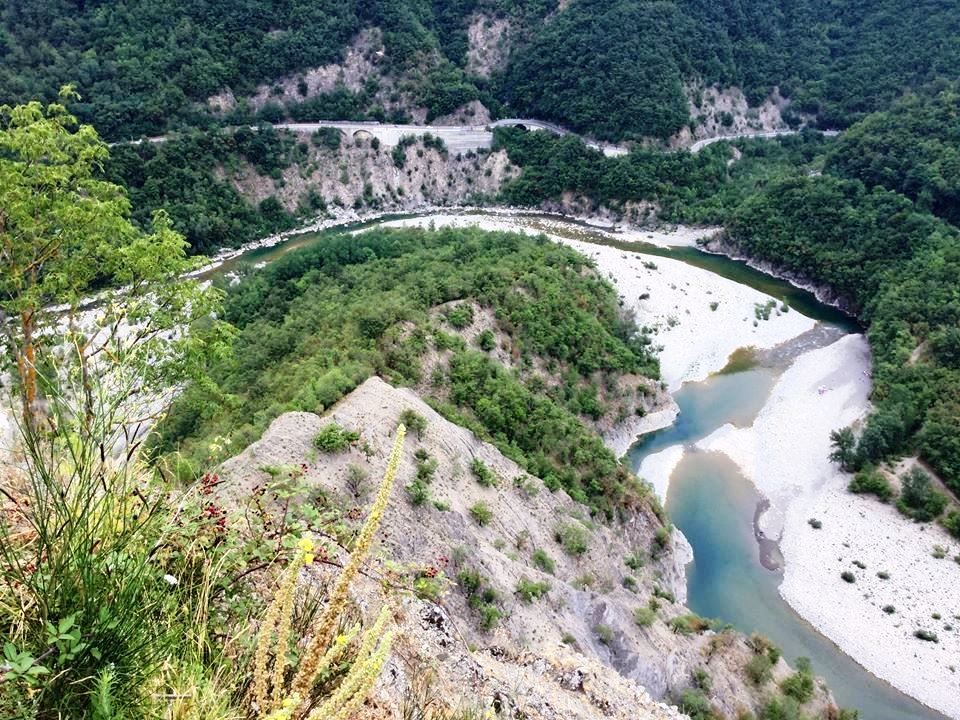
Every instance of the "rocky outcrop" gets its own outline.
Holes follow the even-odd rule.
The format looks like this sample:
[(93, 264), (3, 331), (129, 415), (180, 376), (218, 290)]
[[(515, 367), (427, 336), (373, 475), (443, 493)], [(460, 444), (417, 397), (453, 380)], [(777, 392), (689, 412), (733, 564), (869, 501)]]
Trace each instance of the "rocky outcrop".
[[(686, 627), (681, 619), (689, 612), (671, 597), (669, 585), (678, 581), (674, 543), (664, 538), (663, 524), (649, 507), (612, 526), (597, 521), (562, 492), (550, 493), (539, 481), (468, 430), (444, 419), (410, 389), (394, 388), (375, 376), (362, 384), (323, 418), (309, 413), (288, 413), (276, 419), (261, 439), (222, 467), (225, 492), (243, 498), (271, 479), (267, 469), (283, 466), (303, 466), (303, 482), (318, 488), (358, 523), (364, 506), (373, 487), (356, 490), (357, 468), (374, 480), (382, 474), (393, 433), (403, 411), (411, 410), (426, 419), (424, 432), (408, 434), (401, 469), (379, 536), (383, 545), (371, 573), (406, 572), (415, 567), (453, 579), (465, 571), (475, 573), (500, 621), (483, 630), (476, 604), (470, 605), (461, 583), (451, 582), (449, 591), (434, 602), (402, 594), (395, 617), (402, 632), (396, 652), (381, 680), (377, 705), (385, 717), (396, 717), (404, 700), (418, 693), (423, 678), (430, 678), (431, 693), (453, 708), (468, 702), (488, 707), (520, 708), (527, 718), (672, 718), (679, 714), (661, 704), (690, 687), (695, 671), (703, 670), (711, 679), (710, 701), (728, 717), (757, 706), (763, 692), (745, 682), (743, 668), (754, 654), (744, 639), (733, 632)], [(361, 437), (351, 450), (319, 455), (311, 441), (329, 421), (359, 432)], [(427, 502), (414, 506), (406, 489), (421, 462), (435, 462)], [(586, 541), (583, 553), (567, 554), (558, 538), (571, 529)], [(499, 479), (495, 486), (482, 486), (469, 468), (479, 460)], [(517, 589), (520, 582), (544, 583), (541, 597), (524, 599)], [(637, 623), (635, 611), (656, 607), (650, 622)], [(489, 519), (480, 525), (475, 510), (479, 505), (489, 510)], [(784, 678), (789, 670), (781, 660), (773, 677)]]
[(236, 170), (219, 169), (218, 175), (231, 183), (246, 198), (255, 204), (274, 196), (290, 212), (311, 208), (311, 197), (321, 198), (327, 205), (385, 211), (408, 211), (434, 206), (463, 205), (495, 197), (506, 180), (519, 174), (519, 169), (512, 165), (504, 151), (456, 154), (424, 146), (422, 139), (405, 149), (402, 167), (398, 167), (391, 154), (391, 150), (368, 138), (343, 138), (336, 149), (313, 143), (307, 134), (298, 138), (306, 156), (284, 170), (279, 179), (260, 174), (252, 165), (245, 163)]

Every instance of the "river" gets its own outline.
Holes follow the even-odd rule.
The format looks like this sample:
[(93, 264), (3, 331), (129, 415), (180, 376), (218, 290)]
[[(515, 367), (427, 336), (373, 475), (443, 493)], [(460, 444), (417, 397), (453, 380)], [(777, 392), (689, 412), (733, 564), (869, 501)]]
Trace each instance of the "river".
[[(755, 517), (762, 498), (726, 456), (718, 453), (687, 453), (673, 472), (666, 503), (671, 518), (693, 546), (695, 559), (688, 568), (688, 604), (697, 614), (726, 621), (745, 633), (760, 632), (778, 644), (790, 662), (799, 657), (809, 657), (817, 674), (825, 678), (841, 706), (859, 709), (862, 720), (945, 720), (944, 716), (929, 709), (866, 671), (791, 609), (777, 592), (783, 572), (763, 565), (776, 566), (777, 551), (771, 542), (760, 543), (754, 534)], [(637, 470), (645, 457), (671, 446), (689, 446), (728, 422), (739, 427), (750, 425), (768, 399), (774, 383), (795, 353), (765, 355), (758, 367), (748, 363), (700, 382), (687, 382), (674, 394), (681, 411), (674, 425), (644, 437), (629, 453), (633, 467)], [(788, 303), (792, 308), (820, 322), (821, 331), (805, 341), (814, 345), (831, 342), (843, 334), (859, 330), (856, 323), (836, 310), (818, 302), (813, 295), (732, 260), (687, 247), (664, 247), (622, 242), (583, 223), (564, 222), (564, 232), (579, 241), (611, 246), (627, 251), (672, 258), (751, 287)], [(322, 241), (331, 232), (350, 232), (401, 217), (428, 217), (422, 214), (389, 217), (348, 225), (326, 233), (299, 235), (277, 246), (254, 250), (221, 265), (211, 275), (227, 276), (243, 265), (268, 263), (295, 249)], [(537, 230), (538, 216), (524, 215), (521, 222), (525, 231)], [(556, 217), (543, 218), (552, 234), (558, 233)]]

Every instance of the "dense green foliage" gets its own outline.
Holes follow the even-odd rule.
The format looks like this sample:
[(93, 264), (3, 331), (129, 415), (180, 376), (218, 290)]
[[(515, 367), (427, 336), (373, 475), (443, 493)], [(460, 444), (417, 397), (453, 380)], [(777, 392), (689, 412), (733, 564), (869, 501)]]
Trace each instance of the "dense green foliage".
[(668, 136), (687, 121), (686, 101), (681, 92), (683, 81), (698, 76), (709, 82), (740, 85), (756, 103), (776, 85), (801, 111), (816, 113), (824, 126), (845, 126), (892, 101), (906, 87), (919, 85), (939, 74), (953, 77), (960, 66), (960, 51), (952, 40), (960, 31), (960, 15), (954, 2), (905, 6), (893, 0), (853, 5), (837, 0), (788, 0), (780, 3), (689, 0), (655, 3), (629, 1), (579, 0), (538, 30), (531, 42), (518, 51), (507, 69), (503, 97), (509, 102), (532, 113), (611, 140), (639, 135)]
[[(815, 113), (824, 126), (845, 126), (886, 105), (908, 87), (916, 87), (938, 76), (955, 77), (960, 69), (960, 49), (953, 40), (960, 32), (960, 14), (955, 0), (907, 5), (893, 0), (852, 5), (841, 0), (782, 0), (774, 5), (760, 0), (674, 0), (652, 3), (635, 0), (579, 0), (558, 11), (557, 0), (309, 0), (203, 0), (185, 5), (167, 0), (133, 0), (119, 5), (98, 0), (30, 0), (6, 4), (0, 14), (0, 102), (52, 97), (61, 84), (74, 81), (86, 102), (75, 110), (86, 121), (95, 121), (107, 137), (116, 139), (211, 123), (203, 101), (228, 87), (240, 98), (259, 85), (342, 59), (343, 49), (365, 28), (381, 28), (385, 53), (378, 66), (383, 75), (403, 75), (414, 101), (427, 109), (429, 119), (480, 98), (496, 111), (540, 116), (604, 138), (667, 136), (689, 122), (683, 84), (694, 79), (742, 86), (755, 103), (777, 86), (801, 111)], [(381, 78), (373, 77), (358, 94), (339, 89), (318, 98), (265, 108), (261, 118), (388, 117), (374, 99)], [(468, 24), (477, 12), (510, 19), (512, 55), (491, 81), (467, 75)], [(241, 105), (236, 120), (250, 117)]]
[(920, 93), (906, 96), (888, 111), (875, 113), (843, 134), (828, 158), (828, 168), (839, 174), (859, 179), (869, 186), (878, 185), (903, 194), (916, 201), (918, 206), (955, 224), (960, 220), (960, 97), (954, 87), (935, 87)]
[(535, 206), (546, 201), (559, 200), (565, 192), (572, 191), (608, 208), (623, 209), (628, 203), (644, 200), (656, 203), (659, 217), (667, 220), (703, 223), (723, 223), (743, 199), (771, 181), (786, 175), (800, 176), (823, 165), (822, 154), (830, 142), (818, 133), (810, 132), (783, 138), (777, 143), (744, 140), (736, 143), (741, 158), (731, 166), (731, 147), (723, 143), (709, 146), (697, 154), (686, 152), (663, 152), (638, 147), (625, 156), (607, 157), (571, 136), (559, 137), (543, 132), (527, 132), (514, 128), (498, 128), (494, 147), (506, 150), (512, 162), (523, 168), (523, 174), (504, 185), (500, 199), (509, 204)]
[(272, 197), (255, 206), (240, 195), (233, 185), (215, 174), (218, 168), (237, 169), (243, 161), (250, 164), (260, 173), (269, 177), (278, 177), (281, 170), (289, 166), (303, 151), (286, 137), (266, 126), (254, 131), (243, 128), (235, 132), (194, 132), (163, 143), (146, 143), (113, 147), (105, 172), (110, 179), (125, 187), (135, 209), (134, 220), (145, 226), (155, 210), (164, 209), (170, 214), (174, 227), (185, 236), (194, 252), (209, 253), (223, 247), (236, 247), (246, 242), (292, 226), (294, 218)]
[[(253, 440), (272, 418), (287, 410), (322, 411), (373, 373), (400, 384), (422, 381), (421, 356), (431, 345), (452, 350), (448, 371), (429, 377), (438, 409), (487, 438), (554, 489), (563, 487), (573, 496), (609, 513), (636, 500), (640, 489), (603, 444), (576, 416), (596, 378), (624, 373), (658, 374), (646, 338), (621, 311), (613, 287), (589, 271), (587, 259), (545, 240), (473, 231), (377, 231), (357, 236), (336, 236), (287, 256), (229, 290), (224, 316), (239, 329), (232, 357), (210, 368), (214, 383), (189, 387), (164, 428), (164, 450), (181, 447), (194, 461), (206, 457), (210, 440), (225, 435), (240, 447)], [(522, 367), (539, 355), (566, 383), (547, 392), (532, 374), (510, 371), (449, 338), (450, 318), (463, 313), (430, 313), (431, 307), (466, 298), (494, 310), (501, 332), (507, 333)]]

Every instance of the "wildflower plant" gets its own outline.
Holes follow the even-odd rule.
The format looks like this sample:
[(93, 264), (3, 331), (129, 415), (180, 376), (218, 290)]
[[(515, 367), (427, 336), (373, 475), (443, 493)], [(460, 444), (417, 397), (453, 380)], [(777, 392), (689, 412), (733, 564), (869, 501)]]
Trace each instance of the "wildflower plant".
[[(351, 585), (367, 556), (387, 505), (399, 467), (406, 428), (400, 424), (385, 473), (377, 495), (348, 560), (328, 596), (326, 605), (314, 626), (312, 637), (302, 652), (297, 669), (288, 688), (285, 683), (289, 645), (297, 582), (303, 568), (313, 562), (317, 548), (309, 535), (302, 536), (297, 543), (294, 557), (283, 574), (277, 591), (266, 611), (259, 630), (254, 657), (252, 702), (257, 715), (268, 720), (289, 720), (305, 717), (309, 720), (345, 720), (368, 695), (389, 653), (394, 633), (387, 629), (390, 618), (389, 606), (383, 607), (372, 627), (362, 631), (359, 624), (355, 624), (339, 635), (334, 634), (344, 615)], [(348, 656), (350, 647), (355, 644), (357, 648), (350, 658), (349, 669), (332, 692), (311, 710), (311, 690), (316, 680), (336, 662)]]

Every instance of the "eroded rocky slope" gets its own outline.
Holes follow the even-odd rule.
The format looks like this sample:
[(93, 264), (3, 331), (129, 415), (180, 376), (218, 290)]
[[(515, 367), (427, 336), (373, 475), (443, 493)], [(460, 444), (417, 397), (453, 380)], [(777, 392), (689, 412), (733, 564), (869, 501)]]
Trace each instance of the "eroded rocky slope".
[[(562, 492), (552, 493), (493, 447), (439, 415), (412, 390), (394, 388), (375, 376), (364, 383), (322, 418), (311, 413), (288, 413), (276, 419), (261, 439), (222, 467), (226, 491), (239, 499), (257, 491), (282, 467), (303, 467), (302, 481), (323, 490), (326, 503), (343, 510), (345, 521), (357, 523), (386, 462), (392, 435), (405, 410), (426, 419), (424, 430), (408, 434), (401, 469), (380, 533), (382, 547), (355, 599), (362, 609), (380, 603), (377, 579), (394, 578), (401, 585), (434, 575), (449, 579), (445, 593), (437, 593), (438, 584), (419, 585), (421, 599), (408, 592), (390, 592), (401, 637), (378, 687), (376, 711), (385, 717), (399, 717), (399, 709), (425, 696), (452, 709), (476, 705), (517, 711), (513, 716), (532, 718), (671, 718), (680, 714), (662, 703), (674, 702), (695, 685), (704, 688), (714, 708), (728, 718), (758, 707), (790, 670), (781, 659), (773, 666), (773, 680), (756, 686), (746, 679), (745, 668), (766, 646), (699, 620), (677, 601), (684, 587), (682, 543), (648, 504), (625, 522), (608, 525), (594, 520)], [(315, 450), (313, 438), (330, 421), (361, 434), (348, 451), (331, 454)], [(424, 463), (432, 464), (426, 501), (416, 506), (409, 489)], [(829, 703), (829, 696), (819, 687), (810, 707), (819, 710)], [(478, 463), (494, 475), (495, 485), (478, 482)]]

